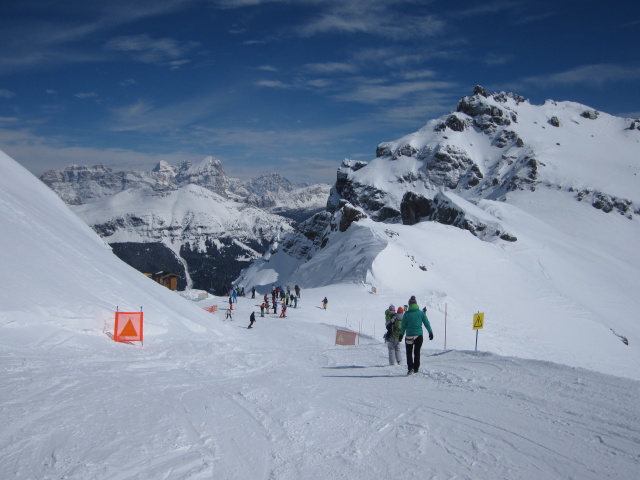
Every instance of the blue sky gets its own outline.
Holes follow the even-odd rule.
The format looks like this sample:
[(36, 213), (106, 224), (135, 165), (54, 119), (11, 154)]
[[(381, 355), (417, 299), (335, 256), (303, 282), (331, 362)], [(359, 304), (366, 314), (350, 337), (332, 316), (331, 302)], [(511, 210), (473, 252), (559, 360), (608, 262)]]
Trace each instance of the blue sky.
[(480, 84), (490, 91), (511, 91), (540, 104), (547, 99), (576, 101), (610, 114), (640, 118), (640, 2), (625, 1), (489, 0), (485, 1), (315, 0), (128, 0), (92, 1), (8, 0), (0, 3), (0, 148), (37, 175), (70, 164), (107, 164), (114, 169), (151, 169), (160, 159), (175, 164), (186, 159), (197, 163), (209, 154), (220, 158), (228, 175), (247, 178), (274, 172), (296, 181), (333, 183), (342, 158), (371, 160), (378, 144), (415, 131), (431, 119), (455, 110), (458, 100)]

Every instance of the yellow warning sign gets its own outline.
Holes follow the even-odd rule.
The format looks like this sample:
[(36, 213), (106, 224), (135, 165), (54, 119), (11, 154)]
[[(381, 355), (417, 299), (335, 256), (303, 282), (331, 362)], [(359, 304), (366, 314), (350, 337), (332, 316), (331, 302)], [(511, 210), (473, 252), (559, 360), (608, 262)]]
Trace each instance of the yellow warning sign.
[(475, 313), (473, 319), (473, 328), (474, 330), (483, 329), (484, 325), (484, 313)]

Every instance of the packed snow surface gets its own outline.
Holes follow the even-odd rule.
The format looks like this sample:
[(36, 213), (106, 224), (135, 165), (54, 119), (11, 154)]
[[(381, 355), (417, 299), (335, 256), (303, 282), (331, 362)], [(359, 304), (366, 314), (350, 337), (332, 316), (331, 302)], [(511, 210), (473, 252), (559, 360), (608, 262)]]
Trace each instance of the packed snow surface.
[[(640, 468), (640, 385), (636, 362), (618, 354), (619, 372), (611, 365), (593, 365), (592, 349), (572, 350), (573, 361), (555, 363), (544, 357), (559, 346), (552, 332), (533, 323), (525, 336), (498, 314), (487, 315), (476, 353), (470, 316), (492, 289), (472, 265), (455, 273), (427, 264), (436, 277), (427, 286), (411, 282), (426, 272), (401, 260), (414, 237), (399, 226), (392, 227), (405, 242), (386, 247), (373, 228), (362, 238), (381, 249), (374, 270), (396, 272), (387, 283), (379, 272), (375, 295), (370, 284), (342, 283), (303, 289), (298, 308), (289, 308), (285, 319), (270, 313), (247, 330), (249, 313), (258, 311), (259, 298), (240, 297), (231, 320), (225, 320), (228, 298), (180, 295), (160, 286), (118, 260), (103, 241), (38, 180), (4, 154), (0, 153), (0, 220), (0, 266), (8, 277), (0, 293), (0, 479), (311, 479), (454, 478), (469, 479), (612, 478), (635, 479)], [(407, 377), (404, 366), (388, 366), (386, 347), (382, 340), (385, 308), (391, 303), (402, 305), (413, 294), (426, 307), (436, 338), (424, 344), (421, 373)], [(495, 258), (482, 251), (479, 256), (514, 281), (513, 289), (499, 296), (516, 295), (531, 277), (517, 274), (539, 265), (533, 252), (556, 254), (542, 244), (516, 245), (525, 250), (515, 268), (500, 259), (500, 248), (494, 245)], [(142, 307), (145, 317), (144, 344), (112, 341), (114, 310), (135, 311)], [(463, 231), (443, 226), (420, 227), (433, 229), (434, 242), (472, 242)], [(460, 289), (445, 297), (448, 288), (466, 275), (476, 275), (478, 289), (463, 302)], [(583, 319), (589, 327), (603, 330), (605, 349), (616, 353), (620, 340), (591, 318)], [(362, 332), (355, 346), (335, 345), (337, 327)], [(546, 259), (541, 276), (563, 275), (562, 263), (554, 271), (554, 258)], [(570, 311), (566, 297), (549, 296), (540, 301)], [(445, 350), (444, 304), (449, 302), (453, 312)], [(629, 352), (634, 352), (638, 329), (629, 323)], [(512, 207), (489, 204), (481, 208), (505, 208), (500, 214), (509, 217)], [(564, 324), (580, 340), (585, 328)], [(518, 356), (522, 348), (528, 357), (538, 347), (539, 360)], [(495, 338), (512, 343), (500, 353)], [(587, 243), (597, 250), (598, 235), (591, 235)], [(569, 250), (572, 244), (563, 236), (557, 240)], [(598, 302), (597, 284), (588, 293)], [(507, 310), (512, 311), (518, 297), (509, 299)], [(205, 311), (203, 307), (218, 305), (216, 314)], [(588, 286), (589, 279), (581, 279), (575, 288)], [(320, 303), (325, 296), (330, 300), (326, 311)], [(623, 243), (626, 254), (633, 248)]]

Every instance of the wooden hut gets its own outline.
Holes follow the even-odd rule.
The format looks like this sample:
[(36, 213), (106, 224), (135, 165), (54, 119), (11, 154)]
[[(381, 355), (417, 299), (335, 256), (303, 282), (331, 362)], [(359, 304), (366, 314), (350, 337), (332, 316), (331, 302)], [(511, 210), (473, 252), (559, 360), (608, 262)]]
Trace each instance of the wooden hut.
[(158, 283), (172, 290), (177, 290), (178, 279), (178, 275), (162, 271), (155, 273), (150, 277)]

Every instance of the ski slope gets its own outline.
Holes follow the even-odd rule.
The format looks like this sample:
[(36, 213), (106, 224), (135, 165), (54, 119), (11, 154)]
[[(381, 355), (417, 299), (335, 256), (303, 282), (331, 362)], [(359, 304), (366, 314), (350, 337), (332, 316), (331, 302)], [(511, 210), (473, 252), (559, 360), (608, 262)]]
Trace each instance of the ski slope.
[[(388, 367), (386, 348), (379, 339), (361, 336), (359, 346), (334, 346), (337, 306), (355, 293), (352, 287), (302, 291), (302, 303), (283, 320), (272, 314), (258, 318), (252, 330), (247, 329), (249, 313), (257, 307), (251, 299), (239, 298), (234, 321), (224, 321), (224, 311), (207, 318), (220, 337), (205, 332), (188, 339), (150, 337), (142, 346), (113, 343), (106, 335), (45, 339), (31, 348), (2, 347), (0, 474), (1, 478), (76, 479), (308, 479), (459, 478), (463, 479), (636, 478), (640, 462), (638, 446), (640, 442), (640, 382), (551, 363), (470, 351), (446, 351), (436, 347), (442, 338), (424, 344), (421, 374), (405, 377), (405, 366)], [(327, 312), (320, 309), (319, 298), (331, 297)]]

